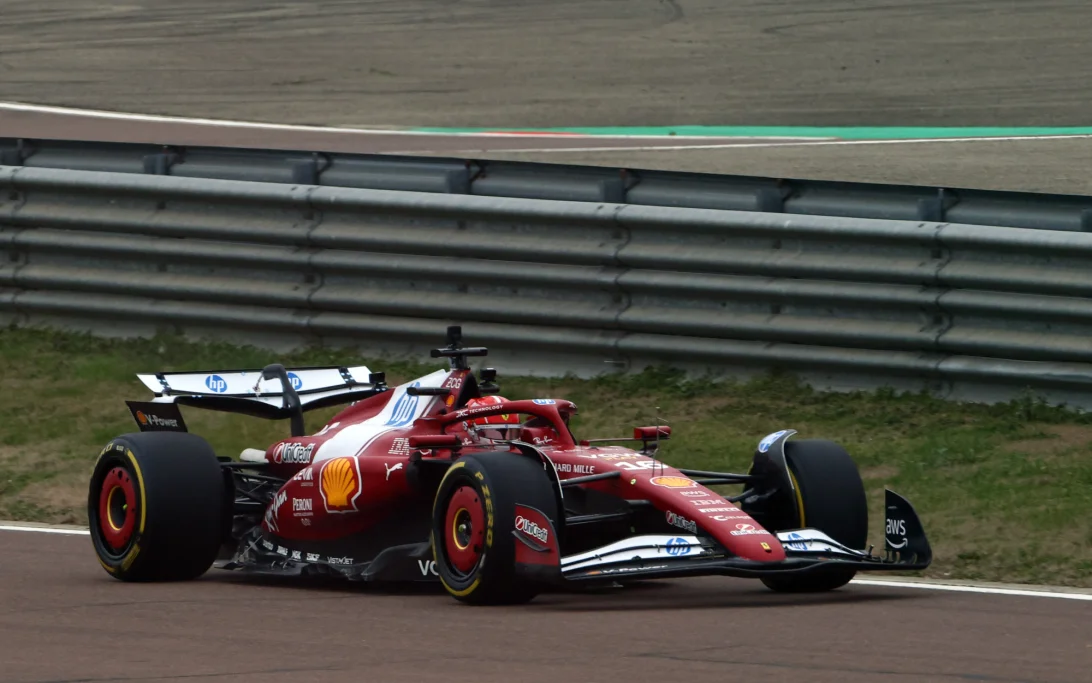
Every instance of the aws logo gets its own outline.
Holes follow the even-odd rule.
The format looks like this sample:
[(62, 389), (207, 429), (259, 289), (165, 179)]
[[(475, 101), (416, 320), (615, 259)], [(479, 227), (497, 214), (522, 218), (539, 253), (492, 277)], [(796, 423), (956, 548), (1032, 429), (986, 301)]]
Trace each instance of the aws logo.
[(358, 460), (354, 457), (339, 457), (324, 462), (319, 473), (319, 487), (326, 511), (330, 513), (346, 513), (358, 510), (357, 501), (362, 492), (362, 486)]

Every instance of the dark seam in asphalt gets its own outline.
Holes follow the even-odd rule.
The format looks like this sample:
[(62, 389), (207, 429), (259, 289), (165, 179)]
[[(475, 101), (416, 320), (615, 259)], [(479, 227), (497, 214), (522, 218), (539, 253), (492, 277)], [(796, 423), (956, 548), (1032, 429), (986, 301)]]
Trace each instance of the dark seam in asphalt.
[(161, 681), (178, 680), (189, 680), (207, 678), (222, 678), (228, 676), (266, 675), (288, 673), (301, 673), (327, 671), (345, 671), (345, 667), (301, 667), (297, 668), (281, 668), (260, 670), (238, 671), (198, 674), (186, 674), (155, 676), (122, 677), (60, 679), (41, 679), (32, 683), (102, 683), (132, 681), (144, 681), (157, 680)]
[(902, 671), (853, 667), (831, 667), (818, 665), (810, 661), (803, 664), (789, 664), (695, 657), (691, 655), (679, 655), (664, 653), (642, 653), (631, 656), (644, 658), (674, 660), (689, 662), (705, 662), (709, 663), (809, 671), (821, 670), (823, 671), (892, 676), (910, 676), (930, 678), (989, 682), (994, 683), (1034, 683), (1029, 679), (1004, 677), (970, 673), (946, 673), (923, 671)]

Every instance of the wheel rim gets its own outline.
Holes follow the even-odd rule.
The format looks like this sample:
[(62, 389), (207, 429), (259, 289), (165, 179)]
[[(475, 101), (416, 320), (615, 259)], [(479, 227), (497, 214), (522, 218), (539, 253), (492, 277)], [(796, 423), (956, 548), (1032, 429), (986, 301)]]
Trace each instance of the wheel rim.
[(482, 554), (485, 531), (485, 516), (479, 493), (472, 486), (462, 486), (454, 492), (448, 502), (445, 518), (445, 546), (446, 554), (451, 565), (460, 572), (465, 574), (471, 572), (479, 562)]
[(127, 546), (133, 537), (136, 516), (135, 504), (136, 498), (134, 485), (128, 471), (121, 467), (115, 467), (108, 472), (100, 489), (99, 506), (99, 527), (104, 541), (113, 551), (121, 551)]

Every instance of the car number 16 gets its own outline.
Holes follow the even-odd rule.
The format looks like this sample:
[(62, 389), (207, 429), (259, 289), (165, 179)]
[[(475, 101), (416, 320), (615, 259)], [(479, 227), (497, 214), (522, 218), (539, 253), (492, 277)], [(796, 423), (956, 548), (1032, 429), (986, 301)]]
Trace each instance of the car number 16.
[(653, 460), (647, 460), (634, 462), (620, 461), (613, 463), (619, 468), (630, 471), (649, 470), (659, 467), (663, 467), (663, 465)]

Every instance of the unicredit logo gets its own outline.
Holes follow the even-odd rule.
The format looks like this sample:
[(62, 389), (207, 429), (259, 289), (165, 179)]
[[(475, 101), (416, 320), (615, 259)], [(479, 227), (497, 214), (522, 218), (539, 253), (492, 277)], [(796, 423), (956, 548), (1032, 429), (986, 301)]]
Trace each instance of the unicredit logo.
[(533, 537), (544, 544), (548, 543), (548, 531), (540, 526), (536, 523), (521, 516), (517, 516), (515, 522), (515, 526), (517, 530)]
[(298, 443), (280, 443), (275, 449), (273, 455), (273, 462), (279, 464), (309, 464), (315, 446), (313, 443), (305, 445)]

